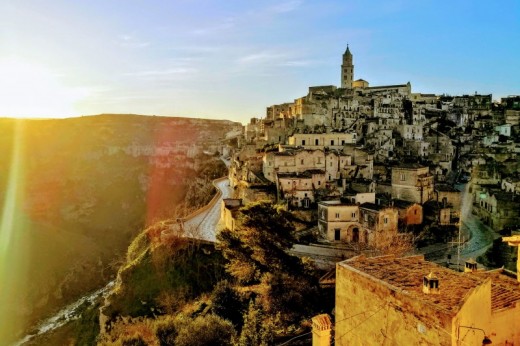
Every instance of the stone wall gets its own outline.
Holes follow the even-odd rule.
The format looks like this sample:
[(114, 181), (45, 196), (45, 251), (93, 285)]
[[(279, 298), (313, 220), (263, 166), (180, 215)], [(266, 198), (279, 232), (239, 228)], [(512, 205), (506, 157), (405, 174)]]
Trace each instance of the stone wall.
[(413, 300), (403, 291), (398, 291), (382, 281), (374, 281), (361, 272), (347, 269), (340, 264), (336, 265), (336, 298), (335, 345), (451, 345), (451, 318), (428, 306)]

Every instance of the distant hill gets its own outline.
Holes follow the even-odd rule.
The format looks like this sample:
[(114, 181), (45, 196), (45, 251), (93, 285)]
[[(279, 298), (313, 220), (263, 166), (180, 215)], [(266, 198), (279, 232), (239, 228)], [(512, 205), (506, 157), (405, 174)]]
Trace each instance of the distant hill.
[(14, 334), (21, 332), (35, 321), (85, 293), (103, 285), (112, 277), (133, 236), (146, 225), (179, 212), (190, 183), (200, 173), (198, 167), (211, 158), (201, 155), (210, 145), (213, 151), (225, 134), (242, 125), (230, 121), (148, 116), (104, 114), (69, 119), (27, 120), (0, 118), (0, 205), (3, 215), (0, 239), (7, 247), (0, 260), (8, 265), (0, 267), (2, 286), (0, 293), (0, 316), (3, 326), (0, 330), (0, 340), (7, 340)]

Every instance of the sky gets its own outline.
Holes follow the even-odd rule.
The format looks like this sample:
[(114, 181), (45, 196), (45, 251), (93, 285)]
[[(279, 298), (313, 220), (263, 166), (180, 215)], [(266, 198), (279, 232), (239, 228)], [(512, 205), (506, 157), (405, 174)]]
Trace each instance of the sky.
[(494, 99), (520, 93), (520, 1), (413, 0), (409, 1), (313, 0), (87, 0), (0, 0), (0, 116), (31, 117), (65, 117), (105, 113), (123, 113), (227, 119), (247, 123), (251, 117), (264, 117), (266, 106), (291, 101), (306, 94), (310, 85), (340, 85), (341, 57), (348, 43), (354, 58), (354, 79), (362, 78), (375, 85), (412, 83), (412, 92), (447, 94), (493, 94)]

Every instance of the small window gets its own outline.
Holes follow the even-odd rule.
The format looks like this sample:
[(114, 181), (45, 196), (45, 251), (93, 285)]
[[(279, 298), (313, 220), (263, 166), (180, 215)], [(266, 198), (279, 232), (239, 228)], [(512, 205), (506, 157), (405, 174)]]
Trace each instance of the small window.
[(315, 139), (315, 144), (316, 146), (319, 145), (319, 139)]
[(335, 229), (335, 233), (334, 240), (339, 241), (340, 239), (340, 229)]
[(339, 212), (338, 214), (337, 212), (335, 215), (336, 218), (339, 218), (340, 216)]
[(352, 218), (355, 218), (356, 217), (356, 213), (354, 211), (352, 214)]
[(331, 143), (330, 143), (332, 147), (334, 144), (334, 140), (331, 140)]
[(321, 185), (321, 181), (318, 181), (318, 185)]
[(301, 165), (305, 164), (304, 163), (304, 159), (301, 159)]
[(306, 144), (305, 141), (305, 140), (300, 141), (302, 142), (302, 146), (304, 146)]
[(384, 217), (384, 224), (388, 224), (388, 217)]
[(406, 175), (403, 173), (401, 173), (400, 176), (400, 181), (405, 181), (406, 179)]

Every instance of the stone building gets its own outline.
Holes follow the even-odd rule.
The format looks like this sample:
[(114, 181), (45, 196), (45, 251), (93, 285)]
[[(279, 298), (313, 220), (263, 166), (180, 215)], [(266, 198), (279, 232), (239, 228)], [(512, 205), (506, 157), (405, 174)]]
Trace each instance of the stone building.
[(383, 248), (388, 247), (397, 234), (398, 230), (398, 212), (396, 208), (388, 206), (379, 205), (372, 203), (364, 203), (360, 205), (360, 221), (369, 238), (369, 244), (376, 248)]
[(351, 167), (352, 161), (351, 156), (335, 150), (325, 150), (300, 149), (296, 150), (290, 150), (266, 153), (263, 159), (263, 173), (266, 179), (272, 182), (276, 182), (276, 173), (303, 173), (304, 171), (317, 169), (325, 171), (325, 176), (328, 182), (335, 181), (340, 178), (340, 173), (342, 169)]
[(400, 199), (411, 202), (422, 204), (433, 198), (434, 186), (433, 181), (433, 177), (429, 172), (428, 168), (416, 163), (405, 163), (392, 168), (392, 198), (396, 199)]
[(368, 81), (361, 79), (359, 79), (352, 82), (352, 87), (355, 88), (359, 88), (363, 89), (364, 88), (368, 88), (369, 86), (369, 82), (366, 82)]
[(224, 227), (230, 230), (234, 230), (236, 226), (236, 218), (238, 211), (242, 206), (242, 199), (237, 199), (227, 198), (222, 200), (221, 209), (221, 218)]
[(369, 258), (359, 256), (336, 264), (336, 272), (335, 345), (480, 345), (485, 344), (512, 345), (520, 343), (520, 285), (514, 278), (504, 275), (503, 271), (491, 272), (459, 273), (424, 260), (424, 256), (417, 256), (398, 258), (387, 256)]
[(511, 192), (506, 192), (499, 190), (485, 188), (476, 194), (476, 206), (475, 210), (480, 219), (486, 224), (497, 231), (501, 230), (507, 227), (517, 226), (520, 225), (520, 196)]
[(337, 200), (335, 201), (323, 201), (318, 203), (318, 227), (321, 233), (325, 233), (328, 240), (331, 241), (339, 241), (355, 243), (368, 243), (368, 232), (364, 234), (360, 223), (359, 210), (359, 205), (350, 202), (348, 203)]
[(349, 133), (337, 132), (335, 133), (309, 133), (305, 134), (299, 133), (293, 135), (288, 138), (288, 144), (295, 146), (300, 146), (307, 149), (322, 149), (325, 147), (332, 149), (341, 149), (347, 144), (356, 144), (357, 138), (357, 133)]
[(318, 203), (318, 227), (320, 232), (324, 233), (329, 241), (341, 241), (349, 243), (359, 243), (376, 248), (382, 248), (388, 246), (389, 242), (397, 235), (398, 213), (396, 208), (381, 206), (368, 202), (361, 204), (356, 204), (350, 201), (323, 201)]
[(313, 169), (315, 170), (308, 170), (301, 173), (287, 173), (277, 172), (277, 189), (281, 196), (281, 198), (286, 200), (290, 206), (301, 208), (310, 208), (315, 201), (315, 192), (320, 189), (324, 189), (326, 185), (325, 172), (324, 170)]
[(341, 67), (341, 87), (347, 89), (352, 89), (353, 85), (352, 84), (354, 76), (354, 72), (353, 57), (349, 49), (348, 44), (346, 50), (343, 56), (343, 60)]
[(400, 225), (406, 226), (411, 225), (418, 225), (422, 224), (423, 220), (423, 209), (421, 205), (417, 203), (400, 200), (397, 199), (390, 202), (398, 211), (399, 221)]

